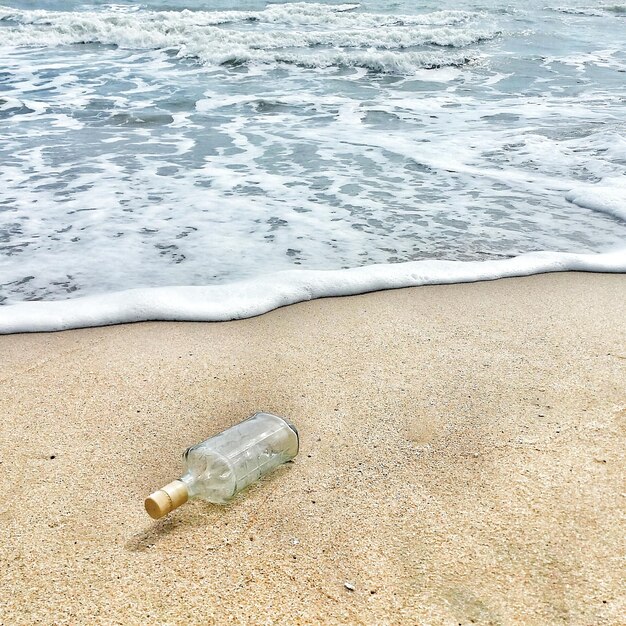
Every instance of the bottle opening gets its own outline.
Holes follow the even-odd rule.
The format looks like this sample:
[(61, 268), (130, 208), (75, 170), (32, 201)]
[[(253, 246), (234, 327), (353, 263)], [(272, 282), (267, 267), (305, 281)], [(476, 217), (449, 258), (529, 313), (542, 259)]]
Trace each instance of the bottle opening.
[(153, 519), (158, 519), (166, 515), (189, 500), (188, 491), (186, 486), (181, 480), (176, 480), (156, 491), (146, 498), (144, 505), (147, 512)]

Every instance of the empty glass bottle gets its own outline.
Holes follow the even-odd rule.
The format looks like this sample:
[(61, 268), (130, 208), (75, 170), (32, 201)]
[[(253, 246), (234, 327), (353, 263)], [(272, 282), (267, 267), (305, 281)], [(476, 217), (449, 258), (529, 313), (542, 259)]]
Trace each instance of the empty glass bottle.
[(299, 448), (299, 439), (297, 429), (284, 419), (269, 413), (257, 413), (244, 421), (186, 450), (183, 456), (186, 471), (183, 476), (150, 495), (145, 501), (145, 509), (151, 517), (158, 519), (192, 498), (199, 497), (218, 504), (225, 504), (240, 491), (276, 467), (295, 457)]

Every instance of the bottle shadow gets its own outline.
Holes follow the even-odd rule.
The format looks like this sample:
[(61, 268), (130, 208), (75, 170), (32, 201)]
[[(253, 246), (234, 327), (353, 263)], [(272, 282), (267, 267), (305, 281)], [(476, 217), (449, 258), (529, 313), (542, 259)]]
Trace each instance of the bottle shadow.
[(225, 513), (224, 509), (232, 506), (220, 507), (207, 503), (206, 507), (203, 507), (201, 511), (187, 509), (174, 511), (164, 518), (155, 521), (141, 531), (134, 534), (125, 544), (126, 549), (133, 552), (146, 552), (152, 549), (161, 541), (175, 535), (185, 528), (195, 528), (203, 526), (210, 527)]

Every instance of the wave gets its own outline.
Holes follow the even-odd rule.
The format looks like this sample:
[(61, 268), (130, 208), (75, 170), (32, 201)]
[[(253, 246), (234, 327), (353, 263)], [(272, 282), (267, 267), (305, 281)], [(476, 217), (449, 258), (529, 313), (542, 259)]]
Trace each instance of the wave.
[(610, 5), (601, 5), (593, 7), (556, 7), (554, 10), (561, 13), (572, 15), (596, 17), (601, 17), (609, 15), (612, 15), (620, 17), (626, 17), (626, 4), (614, 4)]
[[(1, 7), (2, 43), (6, 46), (53, 46), (96, 43), (131, 49), (163, 49), (182, 57), (194, 58), (207, 65), (255, 63), (263, 64), (284, 63), (309, 67), (356, 66), (383, 71), (409, 72), (421, 68), (464, 65), (473, 54), (447, 58), (444, 51), (437, 53), (437, 48), (465, 48), (497, 37), (500, 33), (476, 14), (459, 11), (442, 11), (416, 16), (400, 16), (354, 12), (358, 5), (328, 5), (295, 3), (287, 5), (272, 5), (262, 11), (195, 12), (191, 11), (136, 11), (131, 13), (108, 10), (100, 12), (21, 11)], [(257, 28), (254, 23), (264, 23), (272, 26)], [(427, 47), (428, 51), (415, 51), (419, 47)]]
[(381, 290), (427, 285), (470, 282), (561, 271), (626, 272), (626, 248), (598, 254), (581, 254), (554, 252), (534, 252), (503, 260), (462, 262), (455, 261), (427, 260), (394, 264), (374, 265), (344, 270), (290, 270), (230, 284), (212, 286), (144, 288), (61, 301), (45, 302), (26, 302), (0, 307), (0, 334), (27, 332), (43, 332), (144, 321), (225, 321), (256, 316), (280, 307), (317, 298), (352, 295)]
[(441, 10), (423, 14), (409, 15), (357, 12), (360, 4), (329, 5), (316, 3), (296, 2), (285, 4), (273, 4), (260, 11), (233, 10), (227, 11), (194, 11), (187, 9), (176, 11), (140, 11), (138, 6), (120, 8), (109, 5), (101, 11), (80, 11), (74, 12), (39, 10), (20, 10), (0, 5), (0, 21), (13, 22), (26, 25), (51, 25), (59, 22), (63, 18), (91, 20), (95, 18), (101, 18), (115, 22), (123, 23), (125, 17), (132, 21), (139, 17), (145, 21), (160, 21), (174, 25), (196, 24), (201, 26), (253, 22), (265, 24), (282, 24), (288, 26), (311, 26), (365, 28), (388, 26), (437, 25), (457, 25), (484, 18), (484, 13), (458, 10)]

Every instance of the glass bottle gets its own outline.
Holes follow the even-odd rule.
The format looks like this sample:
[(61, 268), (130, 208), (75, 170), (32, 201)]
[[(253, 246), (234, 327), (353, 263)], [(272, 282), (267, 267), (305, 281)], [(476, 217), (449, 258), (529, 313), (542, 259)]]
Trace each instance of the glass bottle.
[(145, 501), (145, 508), (149, 515), (155, 519), (162, 517), (192, 498), (201, 498), (217, 504), (225, 504), (240, 491), (278, 466), (294, 458), (299, 450), (299, 438), (297, 428), (282, 418), (268, 413), (257, 413), (240, 423), (186, 450), (183, 456), (186, 471), (183, 476), (150, 495)]

